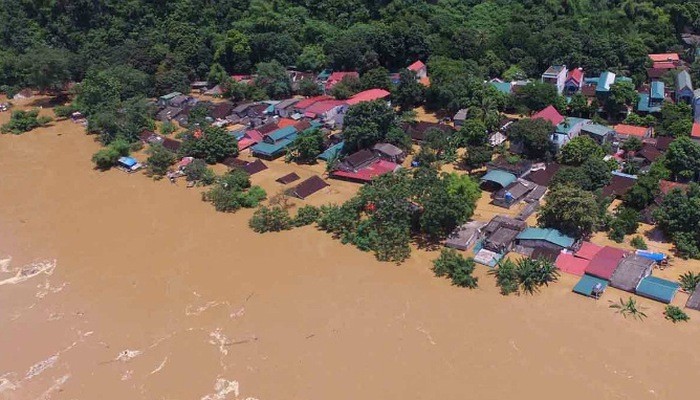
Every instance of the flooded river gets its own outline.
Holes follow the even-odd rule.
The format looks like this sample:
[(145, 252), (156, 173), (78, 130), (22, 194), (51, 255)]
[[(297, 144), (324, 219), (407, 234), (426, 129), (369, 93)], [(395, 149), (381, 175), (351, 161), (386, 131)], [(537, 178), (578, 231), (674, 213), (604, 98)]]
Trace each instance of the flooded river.
[(115, 171), (93, 171), (89, 156), (99, 147), (72, 122), (60, 122), (21, 136), (0, 135), (0, 399), (358, 399), (659, 399), (692, 398), (700, 371), (700, 313), (690, 311), (690, 323), (674, 325), (662, 318), (663, 305), (641, 299), (649, 317), (643, 322), (623, 318), (608, 307), (608, 300), (618, 300), (621, 292), (611, 291), (598, 302), (570, 293), (574, 278), (567, 277), (536, 296), (501, 297), (485, 268), (478, 267), (479, 290), (460, 289), (432, 276), (429, 263), (436, 253), (417, 253), (404, 265), (385, 264), (310, 227), (277, 234), (258, 235), (246, 228), (251, 209), (225, 216), (201, 201), (199, 190)]

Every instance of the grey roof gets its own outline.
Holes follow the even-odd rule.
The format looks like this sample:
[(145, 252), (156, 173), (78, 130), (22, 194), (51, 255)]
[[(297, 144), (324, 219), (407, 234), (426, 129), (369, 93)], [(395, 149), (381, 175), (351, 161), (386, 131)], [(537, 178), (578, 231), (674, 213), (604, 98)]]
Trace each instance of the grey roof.
[(560, 74), (563, 69), (564, 71), (565, 66), (561, 65), (554, 65), (552, 66), (551, 66), (545, 71), (543, 75), (551, 75), (556, 76)]
[(637, 286), (642, 279), (651, 274), (652, 269), (654, 262), (653, 260), (633, 254), (622, 259), (615, 270), (610, 280), (612, 286), (619, 289), (631, 292), (634, 292)]
[(300, 99), (294, 98), (289, 98), (291, 99), (286, 99), (281, 101), (274, 106), (274, 108), (278, 110), (283, 109), (285, 109), (297, 103)]
[(488, 235), (492, 234), (499, 228), (503, 226), (511, 229), (515, 229), (519, 231), (523, 230), (528, 226), (525, 222), (509, 217), (501, 215), (498, 215), (493, 218), (489, 222), (482, 230)]
[(688, 89), (693, 90), (692, 80), (691, 79), (690, 75), (686, 70), (682, 70), (679, 74), (678, 72), (676, 83), (677, 83), (677, 90), (682, 90), (687, 88)]
[(586, 132), (594, 135), (603, 137), (609, 134), (614, 134), (614, 130), (611, 128), (603, 125), (592, 123), (594, 124), (589, 124), (582, 126), (582, 130)]
[(467, 109), (460, 109), (455, 115), (453, 119), (456, 120), (465, 120), (467, 115)]
[(445, 243), (447, 247), (455, 248), (461, 250), (467, 250), (473, 243), (477, 237), (480, 231), (480, 229), (484, 224), (483, 222), (471, 221), (456, 228), (448, 237)]
[(401, 156), (403, 154), (403, 150), (391, 144), (387, 143), (378, 143), (373, 146), (373, 150), (380, 152), (388, 156), (393, 157)]
[(504, 250), (514, 241), (516, 237), (520, 232), (519, 230), (507, 228), (508, 227), (500, 227), (484, 241), (484, 247), (490, 250), (499, 252)]
[(698, 285), (693, 292), (686, 303), (685, 307), (695, 310), (700, 311), (700, 285)]

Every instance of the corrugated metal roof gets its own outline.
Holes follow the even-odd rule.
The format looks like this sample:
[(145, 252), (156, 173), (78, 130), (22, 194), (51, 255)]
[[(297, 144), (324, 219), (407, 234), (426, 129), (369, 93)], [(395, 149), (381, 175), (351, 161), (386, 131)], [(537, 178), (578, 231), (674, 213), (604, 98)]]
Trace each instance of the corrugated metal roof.
[(582, 129), (585, 132), (593, 134), (597, 136), (605, 136), (611, 133), (614, 133), (614, 130), (610, 127), (598, 124), (589, 124), (584, 126)]
[(663, 99), (665, 96), (665, 86), (664, 82), (660, 81), (654, 81), (651, 83), (650, 94), (652, 99)]
[(577, 293), (581, 294), (585, 296), (592, 297), (593, 293), (593, 290), (596, 285), (600, 285), (601, 289), (604, 290), (608, 287), (608, 281), (586, 274), (584, 274), (579, 282), (574, 286), (573, 291)]
[(504, 187), (506, 187), (518, 179), (515, 175), (508, 172), (497, 170), (491, 170), (481, 178), (481, 181), (487, 181), (494, 182)]
[(636, 289), (637, 294), (668, 304), (672, 301), (680, 286), (677, 282), (667, 280), (652, 276), (645, 277), (647, 278), (642, 279)]
[(692, 91), (693, 89), (692, 81), (689, 73), (685, 70), (682, 70), (677, 76), (677, 90), (682, 90), (687, 89)]
[(268, 133), (268, 137), (274, 141), (276, 141), (287, 138), (292, 135), (293, 135), (298, 132), (294, 126), (286, 126), (288, 127), (281, 128), (274, 131), (269, 134)]
[(570, 247), (575, 241), (575, 239), (562, 233), (556, 229), (546, 228), (530, 228), (527, 228), (516, 237), (519, 240), (543, 240), (557, 245), (564, 248)]

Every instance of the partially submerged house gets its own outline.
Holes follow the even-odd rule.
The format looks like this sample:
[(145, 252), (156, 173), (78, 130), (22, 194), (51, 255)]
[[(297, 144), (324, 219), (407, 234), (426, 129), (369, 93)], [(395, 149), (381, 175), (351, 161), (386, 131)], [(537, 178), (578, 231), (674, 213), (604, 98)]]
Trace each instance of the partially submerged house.
[(363, 149), (346, 157), (337, 165), (335, 170), (331, 172), (330, 176), (334, 178), (347, 180), (356, 182), (365, 183), (371, 182), (375, 178), (385, 174), (394, 172), (402, 167), (394, 162), (381, 159), (377, 154), (372, 151), (367, 149)]
[(291, 190), (291, 194), (303, 200), (315, 193), (330, 185), (317, 175), (314, 175), (298, 184), (296, 187)]
[(446, 240), (445, 245), (447, 247), (453, 248), (464, 251), (468, 250), (473, 245), (480, 235), (481, 229), (485, 224), (485, 223), (477, 221), (470, 221), (458, 227), (450, 234)]
[(564, 65), (553, 65), (548, 68), (542, 75), (541, 80), (544, 83), (550, 84), (556, 87), (559, 94), (563, 93), (568, 71), (567, 67)]
[(607, 185), (602, 188), (602, 193), (601, 195), (603, 198), (608, 197), (620, 198), (624, 196), (631, 188), (635, 184), (637, 180), (637, 176), (621, 173), (622, 172), (613, 171), (611, 181)]
[(494, 252), (503, 254), (511, 249), (518, 234), (527, 228), (526, 222), (505, 216), (497, 215), (481, 230), (484, 237), (482, 244), (483, 248)]
[[(493, 204), (505, 208), (509, 208), (530, 196), (532, 192), (539, 188), (539, 185), (524, 179), (517, 179), (517, 180), (499, 190), (493, 194)], [(546, 188), (538, 191), (538, 198), (532, 200), (538, 200), (544, 195)]]
[(685, 307), (688, 308), (698, 311), (700, 311), (700, 285), (697, 285), (695, 289), (691, 294), (689, 298), (686, 303)]
[(294, 126), (290, 126), (273, 131), (264, 137), (262, 142), (258, 143), (251, 147), (254, 156), (269, 159), (273, 159), (281, 156), (297, 137), (298, 131)]
[(526, 179), (539, 185), (544, 187), (548, 187), (552, 179), (556, 173), (561, 167), (561, 165), (555, 162), (554, 163), (546, 164), (542, 163), (541, 166), (539, 164), (537, 167), (533, 166), (531, 172), (523, 177)]
[(647, 276), (640, 281), (635, 291), (639, 295), (668, 304), (672, 301), (681, 286), (676, 282), (652, 276)]
[(634, 293), (641, 280), (646, 277), (651, 275), (652, 269), (655, 262), (648, 258), (642, 257), (636, 254), (631, 254), (622, 259), (613, 273), (610, 278), (610, 285), (616, 288)]
[(650, 86), (649, 93), (640, 93), (637, 108), (638, 111), (643, 114), (655, 113), (659, 113), (665, 98), (665, 85), (663, 81), (653, 81)]
[(385, 160), (393, 162), (398, 164), (402, 162), (405, 158), (405, 152), (396, 146), (388, 143), (376, 143), (372, 149), (377, 156)]
[(576, 239), (562, 233), (558, 230), (550, 228), (535, 228), (529, 227), (520, 232), (516, 237), (516, 245), (531, 248), (542, 248), (552, 250), (558, 252), (562, 250), (569, 249), (574, 245)]
[(610, 280), (618, 265), (627, 254), (624, 250), (609, 246), (605, 246), (596, 253), (589, 261), (589, 263), (585, 270), (586, 274), (594, 276), (606, 280)]
[(499, 190), (507, 187), (518, 179), (517, 176), (509, 172), (494, 169), (489, 171), (482, 177), (480, 181), (483, 188), (488, 189), (494, 190)]

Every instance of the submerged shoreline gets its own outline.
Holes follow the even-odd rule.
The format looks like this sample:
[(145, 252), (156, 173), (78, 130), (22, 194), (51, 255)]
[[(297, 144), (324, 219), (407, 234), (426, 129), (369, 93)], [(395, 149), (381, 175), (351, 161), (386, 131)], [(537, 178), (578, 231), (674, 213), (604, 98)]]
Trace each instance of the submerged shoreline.
[[(536, 296), (502, 297), (484, 267), (476, 267), (481, 286), (475, 290), (463, 290), (433, 276), (429, 265), (437, 253), (414, 250), (410, 259), (400, 266), (381, 262), (310, 227), (280, 233), (254, 234), (246, 224), (253, 210), (242, 210), (235, 214), (219, 214), (199, 197), (199, 190), (115, 171), (93, 171), (90, 156), (98, 147), (79, 125), (62, 120), (20, 136), (0, 135), (0, 258), (13, 257), (7, 273), (0, 273), (0, 281), (13, 277), (18, 269), (40, 259), (57, 259), (53, 275), (40, 274), (21, 282), (0, 287), (0, 399), (73, 398), (263, 399), (326, 398), (465, 398), (519, 398), (565, 396), (570, 399), (599, 398), (669, 398), (690, 395), (700, 358), (692, 349), (700, 330), (700, 316), (690, 311), (691, 322), (675, 326), (662, 318), (663, 304), (640, 299), (650, 317), (644, 322), (621, 318), (608, 308), (608, 301), (628, 296), (613, 289), (598, 303), (569, 292), (576, 279), (568, 275)], [(352, 191), (353, 184), (335, 183), (328, 193), (320, 193), (312, 202), (339, 202)], [(253, 177), (253, 183), (273, 187), (275, 176)], [(667, 273), (677, 276), (686, 268), (676, 267)], [(474, 217), (489, 219), (485, 210)]]

